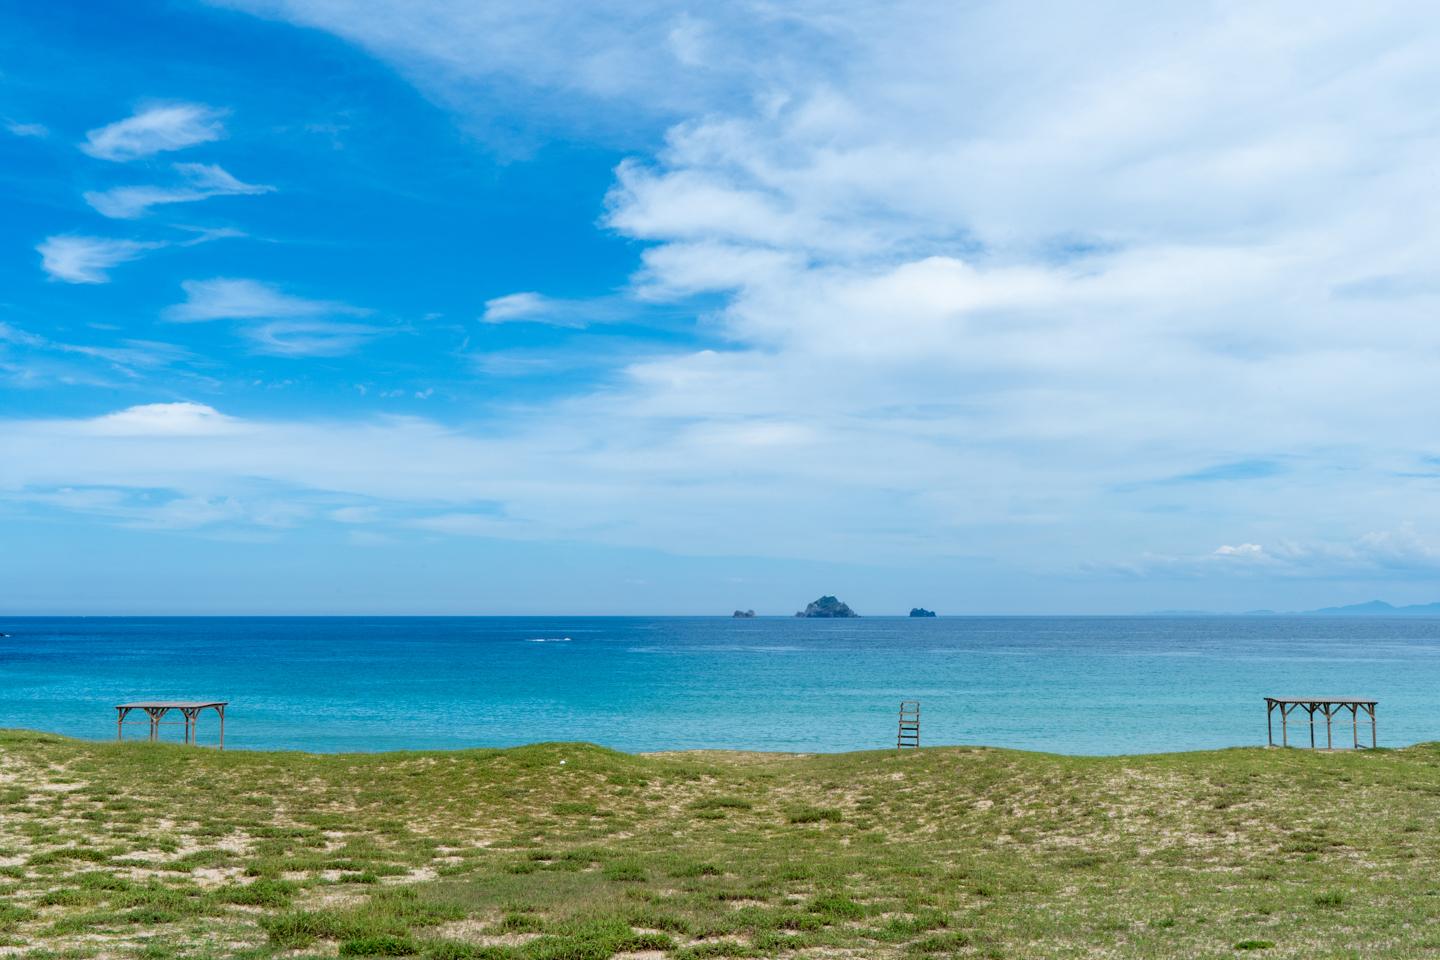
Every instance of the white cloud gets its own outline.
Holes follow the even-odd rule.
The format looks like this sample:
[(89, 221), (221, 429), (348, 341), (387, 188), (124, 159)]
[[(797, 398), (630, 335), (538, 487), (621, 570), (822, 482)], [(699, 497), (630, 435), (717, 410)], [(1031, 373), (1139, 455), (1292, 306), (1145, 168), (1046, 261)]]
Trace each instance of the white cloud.
[(186, 302), (166, 308), (165, 319), (175, 322), (197, 322), (224, 319), (286, 319), (311, 318), (341, 314), (362, 315), (369, 311), (334, 301), (308, 299), (286, 294), (273, 285), (249, 279), (216, 278), (207, 280), (184, 281), (181, 285), (187, 297)]
[(305, 321), (278, 320), (249, 327), (243, 331), (257, 353), (291, 357), (329, 357), (347, 354), (380, 335), (382, 331), (374, 326), (321, 320)]
[[(1091, 565), (1091, 571), (1138, 576), (1156, 575), (1177, 578), (1223, 577), (1374, 581), (1380, 579), (1432, 579), (1440, 569), (1440, 541), (1424, 536), (1415, 522), (1401, 519), (1393, 528), (1363, 533), (1348, 539), (1297, 539), (1283, 536), (1265, 544), (1251, 542), (1224, 544), (1206, 553), (1173, 555), (1146, 553), (1139, 560)], [(1433, 517), (1427, 526), (1434, 526)]]
[(164, 245), (157, 243), (73, 235), (55, 235), (47, 238), (35, 248), (42, 258), (42, 267), (52, 278), (70, 283), (96, 284), (109, 282), (109, 270), (118, 264), (137, 259), (148, 251)]
[(501, 323), (514, 320), (531, 320), (538, 316), (544, 315), (550, 302), (548, 298), (534, 292), (522, 292), (491, 299), (486, 302), (482, 320), (487, 323)]
[(1265, 556), (1264, 548), (1258, 544), (1250, 543), (1235, 545), (1222, 545), (1215, 550), (1214, 555), (1222, 557), (1232, 557), (1248, 559), (1258, 559)]
[(145, 215), (154, 206), (168, 204), (200, 201), (214, 197), (236, 195), (257, 195), (273, 192), (274, 187), (241, 182), (218, 165), (179, 163), (172, 167), (185, 180), (185, 185), (176, 187), (139, 186), (122, 186), (103, 191), (90, 191), (83, 194), (87, 203), (102, 215), (113, 218), (132, 219)]
[(374, 506), (348, 506), (334, 509), (329, 514), (329, 518), (339, 523), (350, 524), (364, 524), (373, 523), (380, 519), (380, 511)]
[(850, 28), (826, 9), (746, 1), (696, 14), (694, 6), (670, 0), (638, 0), (627, 4), (579, 5), (552, 0), (477, 4), (466, 0), (415, 0), (367, 3), (361, 7), (332, 0), (210, 0), (216, 4), (334, 32), (393, 64), (431, 95), (463, 112), (472, 127), (497, 137), (514, 124), (490, 125), (487, 119), (522, 99), (535, 120), (560, 122), (603, 135), (650, 125), (656, 117), (677, 119), (693, 112), (750, 101), (753, 87), (815, 72), (804, 64), (808, 55), (832, 56)]
[(259, 497), (243, 499), (227, 497), (177, 497), (154, 491), (144, 491), (98, 486), (94, 487), (33, 490), (11, 495), (0, 494), (1, 499), (14, 503), (52, 508), (102, 519), (123, 527), (157, 530), (191, 530), (221, 526), (269, 529), (283, 529), (309, 517), (312, 512), (307, 505)]
[(176, 228), (193, 234), (191, 239), (179, 242), (180, 246), (194, 246), (210, 242), (214, 240), (244, 238), (250, 235), (244, 231), (236, 228), (226, 227), (215, 228), (176, 224)]
[(704, 67), (710, 61), (712, 52), (708, 40), (710, 26), (706, 21), (695, 18), (687, 14), (682, 14), (670, 29), (666, 38), (670, 51), (677, 61), (687, 67)]
[[(1433, 361), (1440, 339), (1426, 279), (1440, 256), (1440, 196), (1432, 189), (1440, 123), (1440, 25), (1418, 1), (1378, 9), (1336, 3), (1215, 6), (790, 2), (707, 8), (660, 0), (624, 7), (416, 0), (355, 5), (328, 0), (234, 0), (232, 5), (334, 31), (384, 58), (475, 125), (498, 96), (544, 113), (538, 123), (621, 137), (635, 125), (670, 125), (663, 149), (621, 165), (607, 203), (607, 225), (646, 246), (631, 295), (656, 305), (697, 297), (719, 305), (703, 321), (730, 348), (635, 360), (603, 390), (510, 414), (475, 437), (425, 424), (265, 424), (264, 470), (277, 480), (445, 503), (444, 515), (467, 516), (467, 497), (501, 500), (531, 533), (712, 552), (860, 559), (976, 554), (1054, 571), (1157, 553), (1208, 571), (1240, 568), (1259, 555), (1290, 570), (1384, 569), (1368, 531), (1440, 525), (1424, 458), (1435, 455)], [(1282, 475), (1216, 483), (1146, 482), (1194, 475), (1215, 464), (1280, 459), (1294, 466)], [(535, 319), (555, 307), (539, 292), (492, 300), (495, 320)], [(1365, 562), (1299, 563), (1335, 551), (1292, 544), (1348, 544)], [(207, 462), (215, 483), (250, 460)], [(511, 529), (486, 517), (454, 523)]]
[(0, 320), (0, 347), (6, 346), (23, 348), (28, 351), (24, 359), (27, 372), (35, 382), (48, 379), (74, 379), (62, 373), (52, 377), (36, 377), (42, 366), (34, 360), (37, 355), (66, 355), (97, 360), (133, 378), (139, 375), (137, 371), (166, 367), (189, 357), (185, 351), (171, 344), (131, 338), (122, 339), (118, 344), (108, 345), (79, 344), (53, 340), (21, 329)]
[(336, 301), (309, 299), (287, 294), (274, 285), (247, 279), (216, 278), (181, 283), (187, 299), (164, 310), (163, 318), (172, 322), (187, 323), (220, 320), (265, 321), (246, 325), (241, 330), (256, 353), (286, 357), (339, 356), (350, 352), (386, 332), (377, 326), (333, 319), (368, 315), (371, 311)]
[(190, 437), (232, 434), (237, 428), (237, 421), (206, 405), (189, 402), (174, 402), (140, 405), (82, 422), (76, 425), (77, 429), (92, 435), (118, 437)]
[(525, 524), (512, 521), (490, 514), (446, 513), (415, 519), (408, 524), (418, 529), (451, 535), (512, 539), (531, 539), (535, 532)]
[(127, 118), (89, 131), (80, 147), (83, 152), (98, 159), (114, 161), (126, 161), (160, 152), (178, 150), (198, 144), (217, 140), (225, 135), (221, 120), (225, 112), (202, 104), (190, 103), (172, 103), (152, 106), (139, 111)]
[[(368, 508), (334, 515), (334, 519), (468, 536), (585, 541), (704, 555), (736, 554), (875, 563), (914, 562), (982, 550), (992, 561), (1076, 571), (1076, 559), (1057, 549), (1056, 536), (1078, 536), (1087, 551), (1097, 542), (1084, 532), (1117, 534), (1104, 489), (1136, 469), (1097, 452), (1094, 459), (1062, 466), (1068, 489), (1060, 495), (1044, 475), (1045, 448), (1024, 459), (923, 410), (873, 424), (866, 415), (844, 418), (808, 415), (693, 419), (686, 410), (644, 411), (624, 397), (592, 397), (557, 410), (534, 411), (502, 429), (476, 433), (412, 417), (352, 421), (254, 420), (233, 417), (199, 404), (152, 404), (86, 420), (0, 420), (8, 455), (0, 465), (0, 492), (91, 487), (163, 491), (187, 501), (246, 503), (258, 496)], [(1425, 553), (1399, 536), (1361, 533), (1345, 546), (1298, 547), (1283, 538), (1236, 541), (1237, 547), (1188, 559), (1150, 558), (1136, 569), (1158, 576), (1223, 576), (1239, 572), (1324, 576), (1347, 570), (1401, 569)], [(1236, 500), (1176, 528), (1199, 540), (1218, 527), (1252, 524), (1257, 501), (1266, 505), (1274, 529), (1303, 530), (1313, 508), (1302, 497), (1287, 506), (1234, 493)], [(1370, 516), (1416, 515), (1429, 480), (1403, 482), (1392, 509), (1372, 508)], [(1355, 473), (1344, 493), (1354, 494), (1385, 475), (1376, 469)], [(1426, 510), (1415, 525), (1440, 526), (1440, 511)], [(700, 380), (676, 388), (707, 390)], [(1380, 529), (1405, 530), (1402, 520)]]
[(45, 344), (46, 340), (39, 336), (20, 329), (8, 323), (0, 322), (0, 343), (17, 344), (28, 346), (40, 346)]
[(553, 326), (579, 328), (620, 319), (627, 313), (634, 313), (634, 308), (612, 299), (570, 300), (551, 298), (535, 292), (519, 292), (487, 300), (481, 321), (488, 324), (519, 322), (537, 323)]
[(42, 139), (48, 137), (50, 132), (48, 128), (42, 124), (7, 121), (5, 125), (7, 130), (12, 134), (19, 137)]

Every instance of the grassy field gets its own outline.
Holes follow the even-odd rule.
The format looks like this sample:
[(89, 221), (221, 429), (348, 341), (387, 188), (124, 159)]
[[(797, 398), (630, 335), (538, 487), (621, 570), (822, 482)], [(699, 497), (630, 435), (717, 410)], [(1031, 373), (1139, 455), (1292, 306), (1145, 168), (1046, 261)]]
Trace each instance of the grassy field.
[(632, 756), (580, 744), (546, 744), (511, 750), (333, 756), (209, 751), (168, 745), (91, 743), (26, 732), (0, 732), (0, 953), (33, 957), (407, 956), (533, 960), (690, 957), (1414, 957), (1440, 955), (1440, 745), (1342, 755), (1256, 749), (1118, 758), (1078, 758), (970, 748), (807, 756), (710, 753)]

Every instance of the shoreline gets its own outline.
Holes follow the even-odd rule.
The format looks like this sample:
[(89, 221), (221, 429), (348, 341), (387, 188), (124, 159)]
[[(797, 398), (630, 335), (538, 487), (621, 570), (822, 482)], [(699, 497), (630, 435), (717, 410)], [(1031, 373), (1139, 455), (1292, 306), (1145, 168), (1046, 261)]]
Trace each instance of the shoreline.
[(663, 759), (793, 759), (856, 758), (890, 754), (902, 756), (943, 752), (1011, 754), (1024, 757), (1051, 758), (1079, 761), (1140, 760), (1242, 752), (1278, 752), (1334, 756), (1353, 754), (1386, 754), (1440, 745), (1440, 740), (1426, 740), (1407, 744), (1333, 749), (1257, 744), (1246, 744), (1163, 751), (1097, 754), (1027, 749), (973, 743), (931, 744), (900, 750), (890, 747), (841, 751), (772, 751), (743, 748), (710, 748), (627, 751), (584, 740), (567, 741), (549, 740), (504, 746), (428, 747), (373, 750), (319, 751), (300, 748), (260, 748), (226, 747), (223, 751), (208, 743), (194, 745), (163, 739), (153, 744), (139, 735), (122, 741), (112, 739), (94, 739), (39, 729), (0, 727), (0, 747), (6, 737), (44, 738), (99, 747), (164, 746), (230, 755), (288, 756), (323, 758), (368, 758), (463, 755), (481, 753), (491, 754), (532, 749), (574, 748), (599, 751), (625, 757)]

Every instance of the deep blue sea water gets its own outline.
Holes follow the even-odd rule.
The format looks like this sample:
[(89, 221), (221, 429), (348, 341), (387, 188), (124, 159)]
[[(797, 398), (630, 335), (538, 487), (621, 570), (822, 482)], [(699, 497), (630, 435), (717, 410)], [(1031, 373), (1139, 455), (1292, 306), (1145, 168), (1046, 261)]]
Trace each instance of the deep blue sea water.
[[(137, 699), (228, 699), (227, 747), (327, 751), (504, 746), (547, 740), (585, 740), (628, 751), (704, 748), (829, 751), (893, 747), (898, 700), (921, 699), (925, 744), (972, 743), (1073, 753), (1132, 753), (1265, 743), (1264, 695), (1351, 695), (1377, 698), (1381, 746), (1440, 739), (1440, 619), (1210, 618), (870, 618), (865, 619), (537, 618), (0, 618), (0, 711), (0, 727), (26, 727), (97, 739), (114, 737), (114, 703)], [(201, 734), (214, 735), (214, 721), (207, 716)]]

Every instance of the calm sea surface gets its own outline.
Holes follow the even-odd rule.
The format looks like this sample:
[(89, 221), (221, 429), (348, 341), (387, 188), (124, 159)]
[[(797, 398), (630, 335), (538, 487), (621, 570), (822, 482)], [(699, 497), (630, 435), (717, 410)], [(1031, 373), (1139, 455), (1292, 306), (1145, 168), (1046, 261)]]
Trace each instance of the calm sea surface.
[(921, 699), (925, 744), (983, 744), (1074, 753), (1166, 751), (1264, 743), (1264, 695), (1351, 695), (1378, 698), (1380, 745), (1396, 746), (1440, 737), (1440, 619), (1270, 618), (980, 618), (820, 620), (684, 618), (0, 618), (0, 708), (0, 727), (32, 728), (91, 738), (114, 737), (114, 703), (135, 699), (228, 699), (227, 747), (329, 751), (502, 746), (549, 740), (586, 740), (628, 751), (704, 748), (835, 751), (893, 746), (898, 700)]

